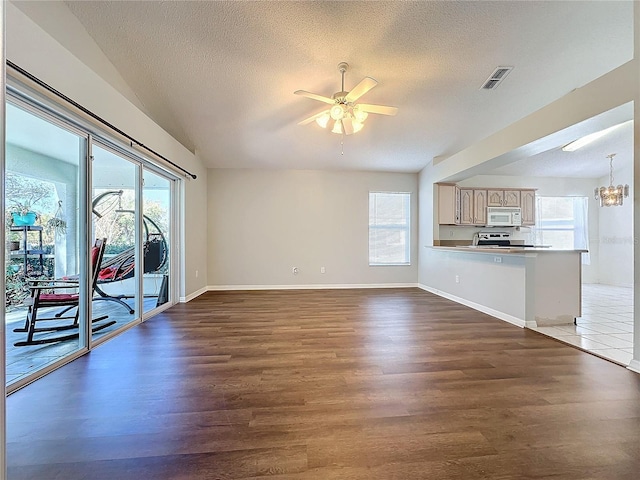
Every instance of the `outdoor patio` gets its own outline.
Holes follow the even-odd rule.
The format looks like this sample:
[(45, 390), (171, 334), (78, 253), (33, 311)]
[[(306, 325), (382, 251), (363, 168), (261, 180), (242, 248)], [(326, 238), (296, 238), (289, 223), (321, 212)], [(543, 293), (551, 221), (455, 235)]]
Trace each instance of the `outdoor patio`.
[[(26, 316), (27, 307), (20, 307), (6, 313), (6, 377), (7, 385), (11, 384), (77, 350), (79, 341), (76, 339), (47, 344), (16, 347), (14, 343), (26, 339), (26, 332), (13, 332), (14, 329), (23, 326)], [(99, 338), (116, 330), (138, 318), (137, 314), (130, 314), (123, 306), (110, 302), (101, 301), (99, 302), (93, 301), (93, 318), (108, 314), (108, 318), (102, 322), (115, 320), (116, 323), (104, 329), (94, 333), (94, 339)], [(157, 298), (145, 298), (144, 311), (155, 309)], [(37, 338), (60, 336), (60, 331), (50, 333), (40, 333)], [(43, 310), (55, 313), (60, 307)], [(126, 303), (133, 305), (133, 299), (127, 299)], [(66, 331), (61, 334), (73, 333), (73, 331)]]

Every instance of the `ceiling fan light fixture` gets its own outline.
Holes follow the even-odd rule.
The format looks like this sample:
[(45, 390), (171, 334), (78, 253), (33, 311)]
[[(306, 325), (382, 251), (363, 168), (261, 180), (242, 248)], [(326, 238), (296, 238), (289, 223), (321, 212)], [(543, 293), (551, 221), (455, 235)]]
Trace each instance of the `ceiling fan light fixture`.
[(345, 113), (344, 105), (340, 104), (335, 104), (330, 110), (330, 115), (332, 119), (336, 120), (340, 120), (344, 117)]
[(341, 90), (330, 97), (316, 94), (302, 90), (298, 90), (293, 93), (331, 105), (329, 109), (311, 116), (297, 124), (306, 125), (315, 121), (322, 128), (331, 128), (331, 132), (342, 135), (350, 135), (359, 131), (364, 127), (364, 122), (367, 118), (369, 113), (392, 116), (397, 114), (398, 108), (383, 105), (365, 104), (356, 103), (361, 97), (377, 85), (377, 81), (370, 77), (366, 77), (353, 87), (350, 91), (346, 91), (344, 81), (345, 73), (349, 67), (347, 63), (341, 62), (338, 66), (341, 76)]
[(329, 113), (325, 113), (316, 119), (316, 123), (322, 128), (326, 128), (331, 117)]
[(360, 110), (357, 106), (353, 108), (353, 113), (355, 120), (361, 124), (365, 121), (368, 116), (367, 112)]

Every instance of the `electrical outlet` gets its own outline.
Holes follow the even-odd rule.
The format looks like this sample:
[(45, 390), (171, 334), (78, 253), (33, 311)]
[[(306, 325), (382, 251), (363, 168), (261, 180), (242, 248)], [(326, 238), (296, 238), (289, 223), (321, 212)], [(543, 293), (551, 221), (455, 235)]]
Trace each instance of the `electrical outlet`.
[(299, 273), (299, 269), (296, 267), (292, 267), (292, 272), (295, 276), (296, 275)]
[(197, 279), (199, 275), (199, 271), (197, 269), (195, 272), (195, 276)]
[(455, 278), (455, 283), (460, 283), (460, 279), (459, 275), (456, 275)]
[(321, 274), (325, 274), (326, 272), (325, 267), (323, 266), (321, 267), (320, 268), (320, 272)]
[(494, 256), (494, 262), (497, 263), (502, 263), (502, 257), (500, 257), (496, 256), (495, 258)]

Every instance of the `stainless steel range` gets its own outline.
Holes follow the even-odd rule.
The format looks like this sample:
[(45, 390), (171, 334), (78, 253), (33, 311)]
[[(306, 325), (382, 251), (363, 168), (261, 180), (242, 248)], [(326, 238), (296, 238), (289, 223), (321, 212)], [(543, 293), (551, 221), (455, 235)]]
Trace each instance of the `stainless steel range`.
[(477, 232), (474, 236), (473, 245), (482, 246), (510, 246), (511, 244), (510, 233), (506, 232), (501, 232), (486, 231), (482, 232)]
[(521, 248), (530, 247), (535, 247), (535, 245), (520, 243), (520, 241), (515, 241), (511, 239), (511, 235), (509, 232), (499, 231), (481, 231), (474, 234), (473, 245), (478, 246), (507, 247), (523, 247)]

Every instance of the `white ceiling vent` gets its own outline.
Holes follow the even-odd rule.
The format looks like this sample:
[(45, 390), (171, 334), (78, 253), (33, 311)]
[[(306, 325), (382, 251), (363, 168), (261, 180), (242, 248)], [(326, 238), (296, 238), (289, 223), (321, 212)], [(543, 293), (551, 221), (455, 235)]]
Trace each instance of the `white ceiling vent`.
[(482, 85), (481, 89), (485, 89), (490, 90), (495, 89), (504, 79), (514, 67), (510, 66), (498, 66), (494, 71), (489, 77)]

